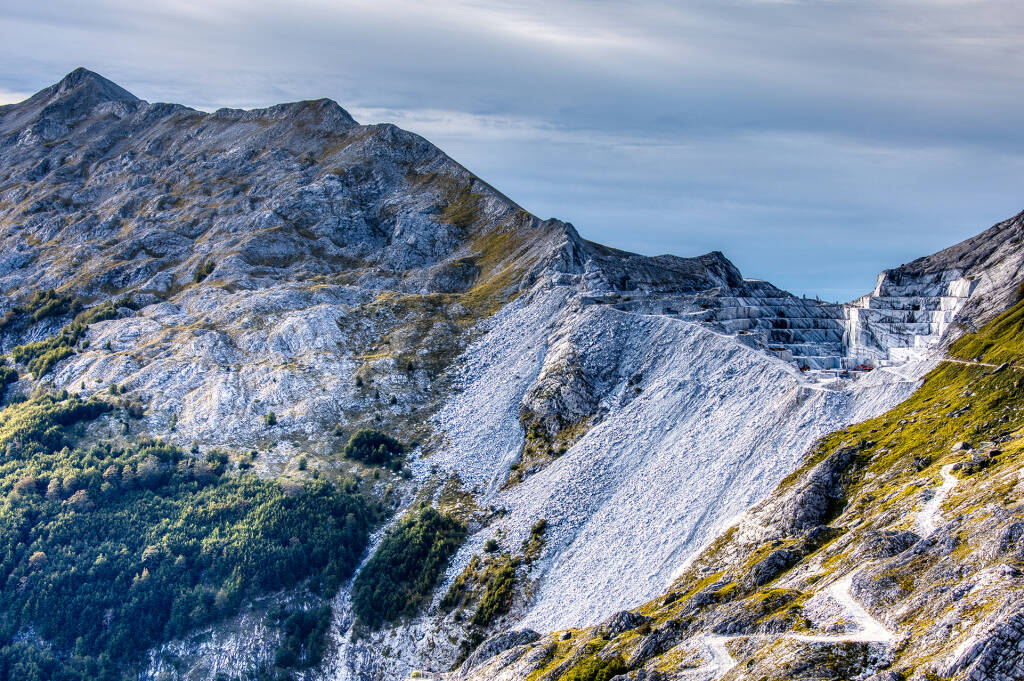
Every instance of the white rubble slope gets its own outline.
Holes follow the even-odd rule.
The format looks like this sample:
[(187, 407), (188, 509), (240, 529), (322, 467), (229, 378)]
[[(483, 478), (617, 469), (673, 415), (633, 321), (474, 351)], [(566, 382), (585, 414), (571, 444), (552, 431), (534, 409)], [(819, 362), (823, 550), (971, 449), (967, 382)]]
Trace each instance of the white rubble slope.
[[(547, 547), (539, 569), (543, 576), (537, 596), (520, 624), (541, 630), (591, 625), (615, 611), (658, 595), (684, 560), (780, 482), (817, 438), (844, 425), (877, 415), (908, 397), (924, 367), (906, 374), (880, 369), (869, 379), (826, 388), (810, 383), (791, 364), (745, 346), (702, 325), (662, 316), (635, 315), (604, 306), (573, 306), (566, 291), (554, 286), (527, 302), (506, 306), (485, 336), (465, 353), (464, 390), (448, 402), (435, 419), (448, 445), (428, 463), (459, 475), (468, 488), (486, 490), (480, 503), (508, 508), (509, 514), (468, 541), (447, 573), (451, 581), (487, 538), (503, 530), (510, 546), (517, 546), (538, 518), (547, 519)], [(523, 445), (523, 433), (515, 413), (523, 395), (540, 370), (547, 340), (568, 328), (585, 343), (577, 352), (615, 369), (619, 381), (604, 400), (605, 418), (556, 461), (511, 489), (500, 491), (500, 482)], [(643, 376), (637, 386), (627, 385), (630, 376)], [(557, 331), (547, 332), (558, 310)]]

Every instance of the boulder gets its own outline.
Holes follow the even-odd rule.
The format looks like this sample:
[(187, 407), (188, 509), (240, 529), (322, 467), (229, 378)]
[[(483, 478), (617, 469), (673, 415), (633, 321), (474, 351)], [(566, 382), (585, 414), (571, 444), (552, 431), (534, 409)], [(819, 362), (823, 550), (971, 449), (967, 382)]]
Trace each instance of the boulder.
[(537, 641), (540, 637), (538, 633), (530, 629), (517, 630), (499, 633), (483, 641), (467, 658), (462, 667), (462, 672), (465, 673), (498, 655), (518, 646), (523, 646)]
[(625, 631), (635, 629), (646, 623), (650, 622), (651, 618), (635, 613), (628, 611), (620, 611), (614, 615), (605, 623), (597, 629), (597, 634), (605, 639), (610, 639)]
[(882, 530), (880, 531), (870, 531), (866, 535), (863, 547), (865, 556), (871, 559), (876, 559), (892, 557), (909, 549), (921, 539), (918, 535), (910, 531), (902, 531)]
[(768, 583), (797, 563), (803, 557), (799, 552), (787, 549), (776, 549), (754, 565), (744, 579), (744, 584), (751, 588), (755, 588)]

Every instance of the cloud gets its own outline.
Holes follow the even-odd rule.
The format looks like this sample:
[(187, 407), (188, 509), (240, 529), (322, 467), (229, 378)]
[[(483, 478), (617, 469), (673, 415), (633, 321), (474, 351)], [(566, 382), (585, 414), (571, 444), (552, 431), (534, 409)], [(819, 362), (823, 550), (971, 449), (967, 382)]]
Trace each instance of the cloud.
[(1017, 211), (1024, 140), (1018, 121), (1022, 95), (1024, 5), (1008, 0), (822, 0), (560, 1), (519, 0), (450, 2), (299, 0), (286, 6), (266, 1), (216, 0), (142, 4), (120, 0), (32, 2), (9, 0), (0, 18), (1, 89), (15, 94), (37, 90), (80, 64), (93, 68), (148, 100), (177, 101), (202, 108), (262, 106), (300, 98), (333, 97), (363, 122), (390, 120), (424, 135), (530, 210), (571, 219), (585, 236), (634, 250), (690, 254), (717, 247), (747, 271), (802, 292), (830, 289), (854, 294), (872, 287), (876, 270), (947, 245)]
[(14, 92), (2, 89), (0, 89), (0, 106), (19, 102), (24, 100), (31, 96), (31, 93), (23, 92)]

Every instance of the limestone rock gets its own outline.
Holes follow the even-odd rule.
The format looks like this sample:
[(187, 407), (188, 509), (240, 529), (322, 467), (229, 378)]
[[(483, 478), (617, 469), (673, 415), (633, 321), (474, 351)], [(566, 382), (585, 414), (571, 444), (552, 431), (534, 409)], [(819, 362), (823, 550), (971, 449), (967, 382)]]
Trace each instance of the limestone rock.
[(607, 639), (612, 638), (623, 632), (635, 629), (646, 623), (650, 622), (650, 618), (639, 614), (624, 610), (619, 612), (614, 615), (605, 623), (598, 628), (597, 632), (599, 636)]
[(462, 665), (463, 673), (485, 662), (498, 655), (518, 646), (524, 646), (538, 640), (541, 636), (536, 632), (529, 629), (502, 632), (487, 639), (474, 650)]

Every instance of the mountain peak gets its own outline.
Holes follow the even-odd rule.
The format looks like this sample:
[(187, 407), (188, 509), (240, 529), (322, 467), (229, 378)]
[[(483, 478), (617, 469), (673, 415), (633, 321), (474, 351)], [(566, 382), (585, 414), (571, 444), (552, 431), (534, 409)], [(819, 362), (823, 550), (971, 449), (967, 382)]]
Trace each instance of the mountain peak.
[(111, 104), (131, 107), (142, 101), (117, 84), (90, 70), (80, 67), (70, 72), (58, 82), (41, 90), (25, 101), (0, 107), (0, 134), (20, 130), (43, 118), (64, 123), (72, 123), (88, 116), (98, 105)]
[(88, 91), (95, 99), (105, 101), (140, 101), (135, 96), (112, 81), (94, 72), (83, 67), (78, 67), (69, 73), (61, 80), (49, 89), (51, 94), (60, 97), (79, 91)]

